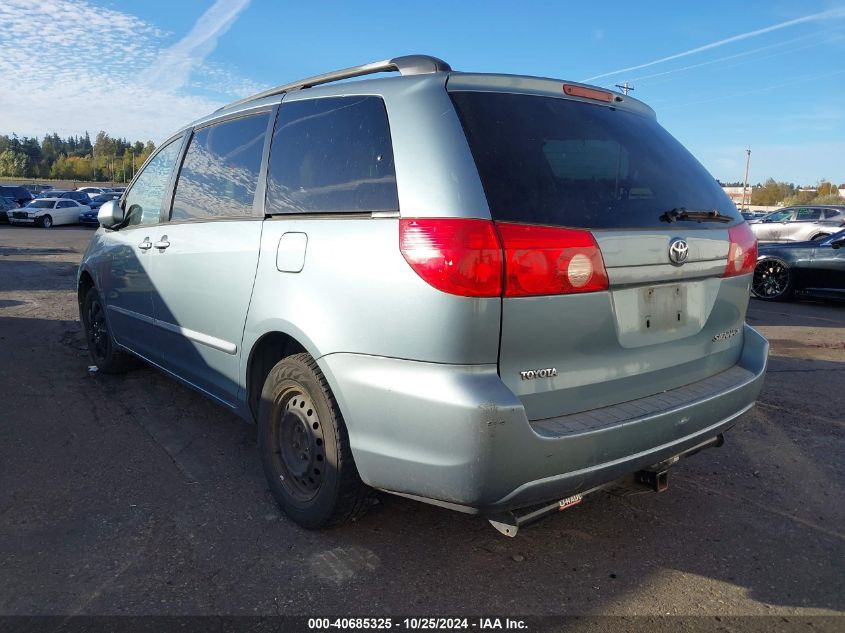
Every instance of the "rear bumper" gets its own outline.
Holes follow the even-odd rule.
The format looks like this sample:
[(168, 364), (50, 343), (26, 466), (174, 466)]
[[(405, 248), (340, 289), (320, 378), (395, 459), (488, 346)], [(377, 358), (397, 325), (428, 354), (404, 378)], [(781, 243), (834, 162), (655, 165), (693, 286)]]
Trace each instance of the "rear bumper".
[(769, 345), (761, 335), (745, 324), (743, 349), (738, 364), (725, 372), (685, 387), (616, 406), (554, 419), (529, 422), (520, 401), (500, 380), (495, 365), (456, 366), (350, 354), (331, 354), (318, 360), (334, 391), (349, 429), (353, 453), (362, 479), (371, 486), (476, 513), (490, 514), (561, 498), (623, 476), (679, 454), (727, 430), (752, 407), (761, 389)]

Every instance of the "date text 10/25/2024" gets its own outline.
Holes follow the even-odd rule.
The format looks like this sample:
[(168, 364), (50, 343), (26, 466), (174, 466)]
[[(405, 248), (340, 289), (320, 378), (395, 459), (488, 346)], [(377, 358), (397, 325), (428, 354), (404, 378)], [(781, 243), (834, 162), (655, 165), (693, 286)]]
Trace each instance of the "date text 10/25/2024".
[(308, 618), (308, 629), (316, 631), (338, 629), (380, 629), (384, 630), (393, 629), (422, 630), (469, 630), (473, 629), (484, 630), (523, 630), (528, 627), (524, 620), (513, 618), (484, 617), (478, 618), (430, 618), (426, 617), (397, 619), (391, 618), (376, 618), (352, 617), (350, 618)]

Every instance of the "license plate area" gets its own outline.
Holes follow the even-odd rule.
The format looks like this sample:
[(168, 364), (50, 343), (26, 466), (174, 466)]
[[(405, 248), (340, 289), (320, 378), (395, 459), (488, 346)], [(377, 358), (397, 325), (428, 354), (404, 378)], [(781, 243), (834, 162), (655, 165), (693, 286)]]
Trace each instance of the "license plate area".
[(688, 284), (673, 284), (639, 288), (639, 330), (644, 333), (654, 332), (671, 331), (684, 327), (687, 323), (689, 315), (688, 292)]
[(705, 325), (719, 293), (721, 278), (707, 278), (674, 283), (667, 283), (644, 286), (631, 286), (610, 290), (619, 343), (624, 348), (635, 348), (663, 343), (696, 335)]

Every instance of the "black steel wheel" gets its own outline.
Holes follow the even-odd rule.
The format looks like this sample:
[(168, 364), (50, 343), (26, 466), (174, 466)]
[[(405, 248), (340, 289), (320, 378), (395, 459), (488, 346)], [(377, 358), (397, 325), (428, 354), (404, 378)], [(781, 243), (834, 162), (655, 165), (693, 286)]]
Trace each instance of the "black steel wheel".
[(135, 359), (117, 348), (113, 341), (108, 325), (104, 306), (96, 289), (92, 287), (87, 291), (81, 307), (81, 320), (88, 347), (90, 357), (99, 370), (105, 373), (113, 374), (122, 373), (132, 368), (135, 363)]
[(347, 429), (335, 399), (319, 367), (310, 355), (302, 353), (290, 356), (278, 362), (269, 373), (262, 389), (258, 420), (258, 439), (262, 465), (272, 494), (282, 510), (301, 526), (311, 529), (344, 523), (361, 515), (366, 509), (371, 491), (361, 480), (352, 456)]
[(277, 438), (280, 470), (287, 472), (281, 481), (291, 494), (304, 501), (313, 498), (319, 491), (324, 479), (325, 465), (325, 448), (320, 420), (310, 397), (303, 390), (291, 386), (283, 397), (285, 403), (281, 411), (281, 416)]
[(86, 334), (88, 339), (89, 349), (92, 357), (97, 360), (103, 360), (107, 357), (109, 350), (108, 330), (105, 320), (105, 312), (99, 300), (99, 297), (95, 297), (87, 306), (87, 321)]
[(793, 288), (792, 275), (787, 264), (778, 258), (768, 258), (758, 261), (755, 267), (751, 288), (753, 295), (759, 299), (772, 301), (785, 300), (791, 297)]

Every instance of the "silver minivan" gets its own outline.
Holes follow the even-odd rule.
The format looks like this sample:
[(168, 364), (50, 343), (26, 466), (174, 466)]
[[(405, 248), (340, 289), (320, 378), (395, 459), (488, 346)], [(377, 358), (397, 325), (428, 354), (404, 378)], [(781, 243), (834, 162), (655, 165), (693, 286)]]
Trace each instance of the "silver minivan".
[[(93, 360), (102, 372), (124, 372), (139, 357), (258, 425), (259, 451), (272, 493), (288, 517), (309, 528), (345, 522), (363, 513), (376, 489), (489, 518), (499, 530), (512, 536), (527, 521), (580, 502), (585, 494), (622, 480), (664, 490), (668, 467), (684, 456), (723, 442), (725, 433), (753, 406), (761, 387), (769, 346), (744, 320), (757, 250), (754, 235), (712, 176), (657, 123), (652, 109), (630, 96), (576, 83), (537, 77), (455, 72), (443, 60), (415, 54), (298, 81), (231, 104), (177, 132), (150, 157), (121, 199), (102, 205), (98, 229), (79, 267), (78, 294), (81, 318)], [(339, 82), (384, 71), (399, 74)]]

